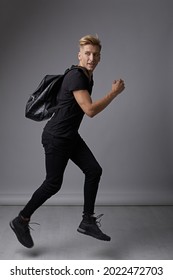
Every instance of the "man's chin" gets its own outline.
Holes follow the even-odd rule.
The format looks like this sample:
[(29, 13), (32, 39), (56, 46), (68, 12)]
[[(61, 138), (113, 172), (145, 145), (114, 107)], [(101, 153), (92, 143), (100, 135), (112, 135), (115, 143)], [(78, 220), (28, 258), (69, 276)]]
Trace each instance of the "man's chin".
[(87, 70), (93, 72), (96, 66), (89, 66), (88, 65)]

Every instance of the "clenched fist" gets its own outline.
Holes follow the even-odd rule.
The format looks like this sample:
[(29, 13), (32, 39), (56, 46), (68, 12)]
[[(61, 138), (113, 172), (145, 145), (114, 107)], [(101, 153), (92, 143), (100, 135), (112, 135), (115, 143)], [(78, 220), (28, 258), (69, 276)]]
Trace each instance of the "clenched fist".
[(115, 80), (112, 85), (112, 92), (116, 94), (117, 95), (121, 93), (125, 88), (125, 85), (123, 80), (121, 79), (117, 80)]

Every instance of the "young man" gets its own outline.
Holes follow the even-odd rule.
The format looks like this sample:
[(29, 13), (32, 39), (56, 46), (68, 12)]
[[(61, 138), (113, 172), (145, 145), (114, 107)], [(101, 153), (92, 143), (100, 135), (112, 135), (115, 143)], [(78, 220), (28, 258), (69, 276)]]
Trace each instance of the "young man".
[(59, 191), (62, 184), (64, 171), (69, 159), (73, 161), (83, 172), (85, 176), (84, 189), (84, 197), (83, 218), (77, 230), (81, 233), (91, 236), (100, 240), (110, 241), (111, 238), (102, 232), (98, 226), (97, 221), (98, 217), (94, 217), (94, 210), (96, 197), (99, 183), (102, 172), (102, 169), (92, 153), (78, 133), (78, 130), (84, 114), (92, 118), (106, 108), (114, 98), (124, 90), (124, 81), (121, 79), (113, 82), (111, 90), (102, 99), (92, 102), (91, 95), (93, 84), (93, 72), (100, 60), (101, 44), (99, 38), (89, 35), (80, 39), (79, 44), (79, 51), (78, 56), (79, 64), (77, 69), (76, 67), (67, 73), (63, 81), (60, 93), (59, 109), (47, 123), (42, 134), (42, 143), (45, 149), (46, 165), (46, 178), (42, 185), (35, 191), (30, 200), (16, 218), (11, 221), (10, 225), (22, 245), (28, 248), (32, 248), (34, 244), (30, 233), (29, 226), (29, 222), (32, 215), (44, 202)]

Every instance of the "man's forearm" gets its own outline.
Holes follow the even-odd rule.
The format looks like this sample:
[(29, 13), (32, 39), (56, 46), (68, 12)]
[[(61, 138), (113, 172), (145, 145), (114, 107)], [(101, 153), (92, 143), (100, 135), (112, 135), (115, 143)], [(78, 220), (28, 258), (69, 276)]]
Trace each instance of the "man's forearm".
[(105, 109), (112, 101), (118, 94), (119, 93), (115, 94), (114, 92), (109, 92), (109, 93), (102, 98), (102, 99), (92, 102), (89, 107), (87, 115), (92, 118), (93, 117)]

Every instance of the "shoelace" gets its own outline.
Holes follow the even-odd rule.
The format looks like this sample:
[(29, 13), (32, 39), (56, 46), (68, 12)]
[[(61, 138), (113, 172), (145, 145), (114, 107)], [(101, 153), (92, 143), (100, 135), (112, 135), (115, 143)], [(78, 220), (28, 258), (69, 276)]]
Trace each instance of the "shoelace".
[(99, 228), (100, 226), (101, 228), (101, 217), (105, 214), (101, 214), (96, 217), (94, 217), (95, 219), (95, 221)]
[(34, 222), (30, 222), (32, 223), (29, 223), (25, 225), (26, 231), (33, 230), (34, 232), (34, 230), (30, 225), (30, 224), (34, 224), (39, 225), (41, 224)]

